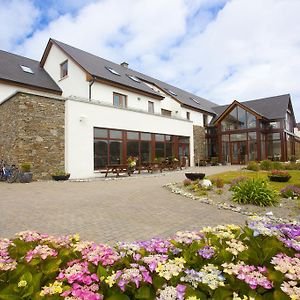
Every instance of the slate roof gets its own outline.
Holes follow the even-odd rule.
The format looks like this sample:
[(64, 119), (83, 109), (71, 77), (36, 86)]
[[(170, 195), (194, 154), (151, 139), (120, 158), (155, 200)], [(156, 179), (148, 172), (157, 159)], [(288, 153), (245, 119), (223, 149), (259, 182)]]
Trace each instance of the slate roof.
[[(0, 50), (0, 80), (8, 81), (12, 83), (30, 86), (34, 89), (34, 87), (58, 94), (63, 93), (59, 87), (46, 71), (41, 67), (39, 62), (28, 58)], [(21, 65), (29, 68), (34, 72), (32, 73), (24, 72), (21, 67)]]
[[(282, 95), (264, 98), (240, 102), (242, 104), (253, 110), (253, 111), (266, 118), (270, 120), (279, 119), (283, 119), (286, 117), (286, 113), (290, 99), (290, 94), (286, 94)], [(217, 119), (230, 105), (225, 105), (221, 106), (212, 107), (216, 115), (211, 122), (212, 125)]]
[[(52, 42), (59, 46), (63, 51), (75, 61), (85, 70), (90, 74), (98, 78), (114, 82), (157, 96), (163, 97), (163, 95), (155, 91), (146, 84), (142, 82), (138, 83), (128, 77), (128, 75), (134, 76), (140, 79), (156, 85), (163, 90), (167, 94), (174, 98), (182, 104), (196, 109), (205, 111), (214, 114), (214, 112), (211, 107), (217, 105), (212, 102), (166, 83), (131, 69), (104, 59), (82, 50), (53, 39), (50, 39), (48, 45)], [(120, 76), (112, 74), (107, 68), (111, 68), (118, 72)], [(41, 61), (42, 65), (45, 57), (45, 52)], [(172, 94), (173, 91), (176, 95)]]

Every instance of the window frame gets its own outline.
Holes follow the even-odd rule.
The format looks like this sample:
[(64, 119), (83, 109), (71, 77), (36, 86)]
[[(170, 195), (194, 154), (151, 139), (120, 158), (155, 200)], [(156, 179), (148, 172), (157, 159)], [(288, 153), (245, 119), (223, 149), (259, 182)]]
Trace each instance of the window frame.
[[(122, 94), (117, 92), (113, 92), (113, 106), (116, 107), (127, 108), (127, 95)], [(115, 97), (116, 95), (119, 99), (119, 104), (117, 105), (115, 105)], [(123, 103), (123, 99), (124, 99), (124, 102), (126, 103)], [(121, 99), (122, 101), (120, 101)]]
[[(66, 77), (67, 77), (69, 72), (68, 71), (68, 59), (67, 59), (61, 63), (60, 64), (60, 79), (62, 79)], [(65, 64), (67, 66), (66, 70), (66, 74), (64, 74), (64, 70), (63, 68)]]
[(154, 102), (152, 101), (148, 101), (148, 113), (154, 114)]
[(161, 108), (161, 115), (171, 117), (172, 115), (172, 111), (165, 109)]

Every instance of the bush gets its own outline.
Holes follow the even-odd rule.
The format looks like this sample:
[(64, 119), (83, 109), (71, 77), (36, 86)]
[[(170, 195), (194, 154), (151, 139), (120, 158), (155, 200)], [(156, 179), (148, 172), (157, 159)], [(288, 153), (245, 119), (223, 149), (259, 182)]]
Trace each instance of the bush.
[(0, 238), (0, 299), (6, 300), (21, 299), (70, 299), (117, 300), (142, 299), (146, 300), (187, 299), (257, 299), (299, 299), (299, 267), (300, 261), (297, 241), (300, 237), (300, 226), (289, 224), (273, 224), (267, 219), (256, 219), (250, 220), (247, 226), (242, 227), (234, 225), (207, 227), (199, 231), (189, 232), (178, 232), (170, 239), (161, 239), (157, 238), (146, 241), (139, 241), (128, 243), (117, 243), (112, 247), (92, 242), (81, 241), (77, 235), (56, 237), (29, 231), (21, 232), (12, 240)]
[(300, 163), (288, 163), (284, 165), (285, 169), (290, 170), (300, 170)]
[(291, 178), (290, 174), (286, 171), (278, 170), (272, 170), (268, 176), (270, 180), (270, 181), (281, 182), (286, 182)]
[(260, 169), (263, 170), (269, 171), (272, 170), (273, 162), (269, 160), (264, 160), (262, 161), (261, 161), (260, 165)]
[(248, 178), (244, 176), (240, 176), (240, 177), (235, 178), (230, 182), (230, 186), (229, 190), (231, 191), (235, 190), (234, 189), (240, 182), (248, 180)]
[(217, 166), (219, 164), (219, 160), (218, 157), (211, 157), (211, 161), (209, 162), (211, 162), (211, 166)]
[(213, 185), (214, 185), (218, 188), (223, 188), (224, 186), (224, 180), (221, 178), (214, 178), (211, 180)]
[(272, 165), (272, 170), (283, 170), (285, 168), (283, 163), (279, 162), (273, 162)]
[(297, 156), (293, 155), (291, 155), (290, 160), (290, 162), (295, 163), (297, 160)]
[(22, 171), (25, 172), (30, 172), (31, 168), (31, 164), (29, 163), (22, 163), (21, 166)]
[(247, 165), (247, 170), (255, 171), (259, 171), (260, 168), (258, 163), (255, 161), (250, 161)]
[(247, 179), (249, 180), (239, 182), (234, 188), (233, 191), (232, 201), (242, 204), (249, 204), (261, 206), (271, 206), (277, 204), (278, 200), (276, 191), (269, 187), (266, 181), (259, 179)]
[(299, 198), (300, 196), (300, 188), (297, 186), (293, 185), (289, 185), (287, 186), (280, 191), (282, 197), (287, 198)]

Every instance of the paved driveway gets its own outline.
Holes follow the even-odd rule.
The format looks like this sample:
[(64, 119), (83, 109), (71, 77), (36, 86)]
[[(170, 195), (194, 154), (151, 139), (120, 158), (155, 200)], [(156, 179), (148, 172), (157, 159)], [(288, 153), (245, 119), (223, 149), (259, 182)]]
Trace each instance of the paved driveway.
[[(88, 182), (35, 182), (28, 184), (14, 184), (0, 183), (0, 237), (12, 237), (14, 233), (27, 229), (35, 230), (46, 233), (57, 234), (79, 233), (82, 238), (94, 240), (98, 242), (107, 242), (112, 243), (118, 240), (129, 241), (137, 239), (146, 239), (156, 236), (166, 237), (179, 230), (197, 229), (202, 226), (232, 223), (243, 223), (246, 217), (230, 211), (219, 210), (215, 207), (171, 193), (161, 185), (171, 182), (178, 182), (184, 179), (184, 171), (176, 171), (150, 175), (143, 175), (107, 180), (96, 180)], [(201, 167), (196, 170), (207, 173), (207, 175), (224, 171), (224, 169), (237, 169), (238, 167), (231, 166), (219, 167)]]

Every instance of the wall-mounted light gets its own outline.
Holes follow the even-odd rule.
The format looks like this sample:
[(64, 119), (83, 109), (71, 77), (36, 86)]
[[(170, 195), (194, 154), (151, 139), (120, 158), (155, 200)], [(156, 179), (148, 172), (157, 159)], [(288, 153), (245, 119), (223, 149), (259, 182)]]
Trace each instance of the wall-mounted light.
[(86, 122), (84, 121), (88, 118), (84, 115), (81, 115), (79, 118), (79, 122), (82, 122), (80, 123)]

